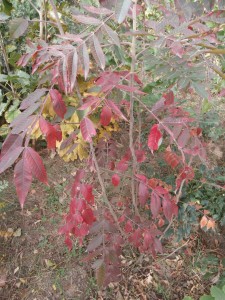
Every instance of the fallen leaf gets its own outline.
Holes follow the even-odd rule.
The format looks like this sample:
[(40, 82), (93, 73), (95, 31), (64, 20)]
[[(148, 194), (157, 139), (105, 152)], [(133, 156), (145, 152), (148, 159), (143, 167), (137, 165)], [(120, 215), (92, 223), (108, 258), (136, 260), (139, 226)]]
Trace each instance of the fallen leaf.
[(21, 228), (18, 228), (13, 234), (14, 237), (20, 237), (22, 233), (22, 232)]
[(201, 220), (200, 223), (200, 227), (202, 228), (206, 226), (208, 222), (208, 220), (206, 216), (204, 215)]
[(56, 267), (55, 262), (54, 264), (51, 260), (45, 259), (45, 263), (47, 267), (48, 268), (52, 267)]

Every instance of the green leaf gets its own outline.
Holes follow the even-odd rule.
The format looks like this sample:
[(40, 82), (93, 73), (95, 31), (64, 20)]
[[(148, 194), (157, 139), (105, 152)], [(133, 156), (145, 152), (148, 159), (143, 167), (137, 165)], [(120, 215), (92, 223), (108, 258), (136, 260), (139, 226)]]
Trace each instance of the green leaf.
[(182, 299), (185, 300), (193, 300), (193, 298), (189, 296), (186, 296)]
[(225, 298), (225, 294), (222, 290), (215, 286), (213, 286), (212, 288), (211, 286), (210, 292), (211, 290), (211, 294), (215, 299), (216, 300), (224, 300)]
[(28, 20), (21, 18), (14, 18), (16, 19), (12, 19), (9, 23), (9, 27), (10, 37), (14, 39), (17, 38), (18, 38), (24, 34), (27, 29), (29, 24), (28, 21)]
[(208, 94), (206, 90), (205, 89), (204, 85), (197, 82), (192, 81), (191, 86), (192, 84), (192, 86), (195, 90), (198, 95), (202, 97), (207, 99), (208, 98)]
[(6, 124), (5, 124), (1, 126), (0, 129), (0, 136), (3, 136), (4, 137), (8, 135), (9, 131), (9, 126)]
[(212, 109), (212, 104), (206, 99), (204, 99), (202, 106), (202, 113), (208, 113), (206, 112), (210, 111), (211, 107)]
[(4, 8), (4, 12), (8, 15), (12, 14), (11, 13), (12, 8), (13, 10), (13, 5), (9, 2), (11, 1), (5, 0), (1, 1), (3, 2)]
[(18, 108), (18, 107), (20, 103), (20, 101), (19, 100), (15, 100), (14, 102), (5, 113), (5, 118), (8, 123), (11, 123), (21, 112)]
[(208, 295), (205, 295), (201, 296), (199, 300), (215, 300), (212, 296)]
[(225, 294), (225, 284), (222, 288), (222, 289)]

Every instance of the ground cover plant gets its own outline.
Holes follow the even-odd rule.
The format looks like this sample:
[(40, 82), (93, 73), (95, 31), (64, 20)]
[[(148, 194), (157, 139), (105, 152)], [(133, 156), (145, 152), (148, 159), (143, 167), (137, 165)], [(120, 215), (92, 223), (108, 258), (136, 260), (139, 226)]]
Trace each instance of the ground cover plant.
[[(14, 165), (14, 183), (21, 207), (25, 209), (29, 198), (28, 194), (34, 178), (48, 186), (48, 176), (40, 155), (34, 146), (34, 140), (42, 141), (45, 137), (49, 155), (59, 154), (66, 161), (82, 160), (82, 165), (65, 184), (71, 199), (58, 233), (64, 236), (67, 247), (71, 251), (75, 240), (81, 246), (88, 240), (86, 249), (88, 253), (82, 261), (90, 262), (95, 272), (98, 287), (102, 288), (121, 278), (122, 253), (131, 247), (141, 253), (149, 253), (153, 257), (163, 253), (163, 245), (168, 235), (180, 238), (191, 235), (192, 225), (198, 224), (205, 230), (215, 230), (215, 221), (224, 221), (223, 196), (221, 196), (221, 210), (208, 210), (207, 198), (201, 202), (201, 191), (192, 199), (184, 200), (188, 193), (188, 186), (195, 186), (195, 182), (206, 184), (208, 179), (198, 171), (200, 164), (208, 168), (207, 147), (210, 142), (207, 129), (201, 128), (201, 121), (211, 109), (211, 103), (214, 97), (223, 98), (225, 94), (221, 81), (224, 77), (223, 64), (225, 51), (221, 36), (224, 36), (225, 4), (221, 1), (143, 1), (119, 0), (84, 3), (65, 11), (65, 19), (61, 16), (54, 1), (29, 2), (35, 11), (39, 13), (39, 19), (9, 18), (11, 10), (8, 0), (2, 3), (1, 26), (8, 26), (12, 39), (21, 39), (36, 21), (39, 26), (39, 38), (23, 40), (25, 52), (17, 62), (18, 71), (25, 73), (10, 74), (11, 67), (4, 44), (4, 36), (0, 37), (4, 53), (3, 58), (5, 69), (1, 83), (6, 92), (2, 107), (5, 120), (11, 125), (3, 127), (9, 132), (1, 147), (0, 174)], [(211, 184), (220, 192), (224, 190), (222, 175)], [(47, 10), (51, 11), (54, 21), (48, 21)], [(215, 90), (215, 77), (219, 83)], [(24, 88), (24, 79), (29, 88)], [(25, 77), (21, 83), (21, 74)]]

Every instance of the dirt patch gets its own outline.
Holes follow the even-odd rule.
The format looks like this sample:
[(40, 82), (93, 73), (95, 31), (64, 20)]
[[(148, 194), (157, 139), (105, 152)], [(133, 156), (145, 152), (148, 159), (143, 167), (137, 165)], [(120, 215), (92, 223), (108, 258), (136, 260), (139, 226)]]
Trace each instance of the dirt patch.
[(1, 194), (1, 219), (0, 228), (1, 236), (0, 251), (1, 255), (0, 264), (0, 297), (2, 300), (15, 299), (41, 299), (88, 299), (91, 289), (88, 278), (88, 273), (85, 266), (80, 263), (80, 259), (83, 250), (75, 246), (73, 251), (69, 253), (64, 243), (62, 236), (59, 236), (57, 231), (63, 220), (63, 215), (67, 209), (69, 198), (66, 193), (66, 186), (70, 176), (76, 169), (73, 164), (66, 164), (58, 158), (49, 159), (44, 153), (44, 160), (48, 173), (50, 186), (48, 187), (35, 181), (32, 186), (29, 196), (25, 205), (24, 211), (21, 211), (13, 184), (13, 177), (11, 169), (5, 174), (3, 179), (8, 182), (8, 187)]

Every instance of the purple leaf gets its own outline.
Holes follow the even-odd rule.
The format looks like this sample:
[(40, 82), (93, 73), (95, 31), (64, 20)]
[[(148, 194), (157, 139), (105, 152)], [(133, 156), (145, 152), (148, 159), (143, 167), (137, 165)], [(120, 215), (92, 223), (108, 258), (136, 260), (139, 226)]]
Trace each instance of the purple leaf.
[(82, 15), (73, 15), (73, 18), (79, 22), (83, 24), (90, 25), (99, 25), (103, 22), (100, 20), (95, 18)]
[[(100, 67), (104, 70), (105, 66), (105, 56), (98, 39), (94, 33), (93, 35), (93, 42), (95, 50), (97, 57), (97, 61), (96, 61)], [(95, 55), (94, 58), (96, 58)]]
[(120, 24), (124, 21), (127, 15), (131, 5), (132, 1), (130, 0), (117, 0), (115, 10), (115, 15), (118, 22)]
[(82, 47), (83, 62), (84, 74), (85, 80), (86, 80), (89, 73), (90, 63), (89, 55), (88, 50), (85, 42)]
[(6, 153), (2, 158), (1, 156), (0, 163), (0, 173), (4, 172), (7, 169), (13, 164), (22, 152), (24, 148), (25, 147), (19, 147), (15, 148), (11, 151)]

